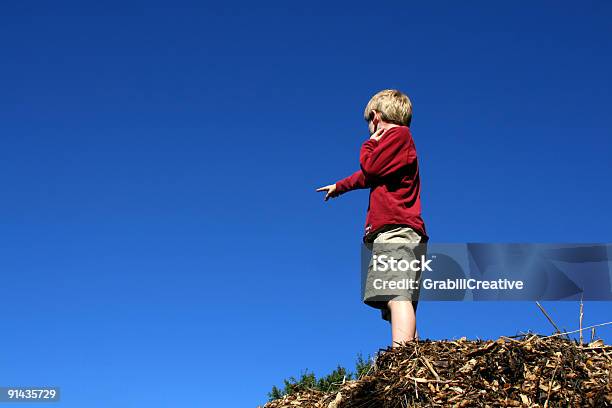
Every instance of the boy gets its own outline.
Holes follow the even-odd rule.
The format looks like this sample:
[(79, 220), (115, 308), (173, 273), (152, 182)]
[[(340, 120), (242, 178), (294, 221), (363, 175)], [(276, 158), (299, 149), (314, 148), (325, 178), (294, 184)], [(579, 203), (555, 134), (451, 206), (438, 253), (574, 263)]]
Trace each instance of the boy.
[[(427, 235), (421, 213), (419, 169), (415, 145), (409, 128), (412, 116), (412, 106), (408, 96), (397, 90), (382, 90), (372, 97), (365, 108), (364, 117), (368, 124), (370, 138), (362, 144), (360, 152), (360, 169), (352, 175), (333, 184), (316, 190), (326, 192), (325, 201), (354, 189), (371, 188), (363, 240), (373, 254), (365, 281), (364, 304), (381, 309), (382, 318), (391, 322), (392, 334), (392, 344), (394, 347), (416, 338), (416, 310), (418, 299), (418, 284), (409, 288), (398, 288), (380, 290), (381, 276), (399, 277), (396, 271), (390, 275), (376, 274), (375, 261), (382, 255), (393, 256), (396, 260), (417, 261), (426, 251)], [(420, 270), (411, 268), (401, 276), (419, 282)]]

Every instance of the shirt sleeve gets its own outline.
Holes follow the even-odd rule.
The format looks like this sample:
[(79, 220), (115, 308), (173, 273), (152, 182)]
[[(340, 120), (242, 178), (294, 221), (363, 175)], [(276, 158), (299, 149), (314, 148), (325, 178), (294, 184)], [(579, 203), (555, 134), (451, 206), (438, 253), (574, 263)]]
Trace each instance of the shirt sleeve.
[(355, 189), (361, 189), (369, 187), (369, 184), (366, 179), (361, 169), (351, 175), (337, 182), (336, 183), (336, 190), (334, 196), (336, 196)]
[(360, 153), (360, 164), (364, 177), (369, 181), (385, 177), (414, 162), (416, 158), (416, 152), (412, 145), (413, 142), (409, 132), (391, 129), (387, 130), (388, 134), (383, 134), (382, 138), (378, 141), (370, 139), (363, 143)]

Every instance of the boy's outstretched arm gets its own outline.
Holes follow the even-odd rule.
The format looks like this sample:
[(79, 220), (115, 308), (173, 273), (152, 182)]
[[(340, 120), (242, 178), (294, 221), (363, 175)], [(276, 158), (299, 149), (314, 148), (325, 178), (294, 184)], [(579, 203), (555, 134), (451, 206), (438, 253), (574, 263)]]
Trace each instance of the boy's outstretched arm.
[(318, 192), (326, 192), (325, 201), (326, 201), (330, 198), (334, 198), (346, 192), (356, 189), (361, 189), (366, 188), (370, 186), (366, 180), (362, 170), (358, 170), (353, 174), (333, 184), (321, 187), (316, 190)]
[[(351, 175), (339, 181), (334, 184), (321, 187), (316, 190), (318, 192), (326, 192), (325, 201), (326, 201), (330, 198), (334, 198), (346, 192), (357, 189), (369, 188), (373, 184), (368, 180), (367, 180), (362, 168)], [(371, 136), (371, 140), (378, 142), (384, 131), (384, 129), (379, 129)]]

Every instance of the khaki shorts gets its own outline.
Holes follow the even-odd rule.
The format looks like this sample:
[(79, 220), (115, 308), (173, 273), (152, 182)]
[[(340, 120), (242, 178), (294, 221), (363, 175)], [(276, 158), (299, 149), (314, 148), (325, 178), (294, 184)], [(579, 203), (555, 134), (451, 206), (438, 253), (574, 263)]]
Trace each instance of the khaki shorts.
[(372, 242), (366, 243), (367, 248), (373, 252), (364, 279), (363, 302), (370, 306), (381, 310), (381, 316), (384, 320), (391, 321), (390, 311), (387, 304), (388, 300), (399, 300), (412, 301), (415, 312), (417, 308), (420, 284), (416, 284), (411, 287), (407, 284), (402, 287), (381, 287), (382, 282), (397, 282), (404, 281), (404, 283), (411, 282), (419, 282), (421, 274), (420, 270), (399, 270), (403, 268), (389, 268), (385, 271), (381, 271), (381, 263), (377, 263), (378, 270), (374, 270), (374, 258), (388, 260), (392, 258), (404, 265), (413, 260), (417, 260), (426, 255), (426, 241), (422, 241), (422, 237), (410, 227), (402, 226), (397, 226), (385, 230), (377, 234)]

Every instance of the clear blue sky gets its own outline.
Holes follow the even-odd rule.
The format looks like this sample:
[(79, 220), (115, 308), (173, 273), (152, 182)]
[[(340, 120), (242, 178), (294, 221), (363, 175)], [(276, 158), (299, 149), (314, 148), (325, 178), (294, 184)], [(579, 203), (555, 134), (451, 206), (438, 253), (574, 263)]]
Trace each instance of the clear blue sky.
[[(0, 385), (58, 385), (63, 391), (62, 407), (249, 407), (265, 402), (270, 387), (306, 368), (324, 375), (338, 363), (351, 366), (357, 353), (371, 353), (387, 344), (391, 333), (378, 314), (359, 300), (359, 246), (368, 193), (362, 190), (325, 204), (313, 189), (356, 171), (359, 145), (368, 135), (361, 113), (370, 96), (382, 88), (399, 88), (410, 95), (414, 104), (413, 132), (421, 162), (423, 215), (433, 242), (612, 242), (611, 139), (612, 5), (607, 1), (481, 3), (365, 2), (304, 4), (169, 2), (44, 2), (3, 3), (0, 21), (0, 141), (1, 224), (0, 249)], [(491, 338), (531, 330), (549, 334), (552, 329), (533, 303), (421, 303), (418, 329), (425, 338)], [(544, 305), (563, 329), (578, 326), (578, 304), (548, 302)], [(585, 306), (585, 325), (612, 320), (611, 303), (593, 302)], [(598, 331), (610, 343), (612, 328)]]

